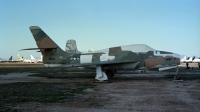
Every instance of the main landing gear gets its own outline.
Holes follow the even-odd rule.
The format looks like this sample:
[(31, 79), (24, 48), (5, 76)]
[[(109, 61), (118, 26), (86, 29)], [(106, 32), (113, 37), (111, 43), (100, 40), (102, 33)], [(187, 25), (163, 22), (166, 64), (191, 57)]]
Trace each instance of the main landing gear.
[(180, 77), (179, 72), (179, 68), (177, 66), (175, 77), (174, 75), (174, 80), (178, 80)]
[(108, 70), (107, 69), (106, 74), (108, 77), (113, 77), (114, 75), (114, 71)]
[(97, 66), (96, 69), (96, 75), (95, 79), (99, 81), (107, 81), (108, 80), (108, 76), (109, 78), (114, 76), (115, 75), (113, 74), (117, 72), (113, 70), (106, 70), (106, 73), (102, 71), (101, 66)]
[(104, 81), (108, 80), (108, 78), (106, 74), (102, 71), (101, 66), (97, 66), (96, 69), (96, 75), (95, 79), (100, 81)]

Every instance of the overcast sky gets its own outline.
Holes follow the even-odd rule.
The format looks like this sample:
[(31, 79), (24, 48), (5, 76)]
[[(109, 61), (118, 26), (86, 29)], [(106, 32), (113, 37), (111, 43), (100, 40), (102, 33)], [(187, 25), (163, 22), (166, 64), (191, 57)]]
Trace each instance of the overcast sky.
[(181, 55), (194, 56), (192, 55), (200, 56), (200, 0), (0, 0), (0, 58), (7, 59), (12, 55), (15, 61), (18, 53), (26, 59), (30, 59), (30, 55), (40, 58), (41, 54), (34, 51), (19, 51), (20, 49), (29, 48), (37, 48), (35, 41), (29, 29), (29, 26), (40, 26), (64, 51), (66, 42), (69, 39), (76, 39), (78, 50), (82, 51), (86, 51), (90, 48), (97, 50), (117, 46), (135, 44), (146, 44), (155, 49), (159, 50), (170, 51)]

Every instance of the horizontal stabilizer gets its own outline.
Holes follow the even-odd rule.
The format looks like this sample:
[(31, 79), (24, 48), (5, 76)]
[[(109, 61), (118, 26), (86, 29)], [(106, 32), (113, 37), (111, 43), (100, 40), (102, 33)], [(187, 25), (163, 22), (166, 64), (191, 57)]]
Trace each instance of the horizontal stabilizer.
[(19, 51), (26, 50), (33, 50), (44, 49), (48, 50), (53, 49), (57, 49), (59, 47), (54, 47), (52, 48), (32, 48), (22, 49)]
[(106, 54), (103, 52), (96, 52), (94, 53), (81, 53), (81, 55), (87, 55), (100, 54)]

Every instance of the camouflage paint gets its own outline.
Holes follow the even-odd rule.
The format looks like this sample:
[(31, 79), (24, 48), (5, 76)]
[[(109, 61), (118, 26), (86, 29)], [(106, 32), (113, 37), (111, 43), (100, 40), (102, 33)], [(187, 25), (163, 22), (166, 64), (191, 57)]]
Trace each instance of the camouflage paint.
[[(84, 54), (80, 52), (65, 52), (47, 35), (43, 30), (36, 26), (31, 26), (30, 29), (32, 34), (35, 39), (37, 45), (41, 52), (43, 56), (43, 62), (46, 66), (50, 67), (51, 66), (63, 67), (82, 66), (100, 66), (105, 70), (120, 70), (127, 69), (131, 70), (140, 69), (152, 69), (162, 67), (175, 66), (179, 64), (180, 64), (180, 59), (172, 53), (171, 52), (155, 50), (146, 45), (132, 45), (124, 46), (112, 47), (110, 48), (92, 52)], [(81, 60), (83, 56), (87, 58), (88, 56), (88, 59), (84, 64)], [(74, 48), (77, 50), (76, 46)]]

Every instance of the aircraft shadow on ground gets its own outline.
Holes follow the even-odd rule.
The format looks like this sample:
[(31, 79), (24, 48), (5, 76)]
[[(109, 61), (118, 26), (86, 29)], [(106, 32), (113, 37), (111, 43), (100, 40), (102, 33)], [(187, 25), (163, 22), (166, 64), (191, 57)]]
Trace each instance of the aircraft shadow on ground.
[[(90, 78), (94, 79), (95, 75), (96, 75), (95, 70), (96, 69), (70, 69), (56, 68), (52, 69), (46, 68), (37, 68), (31, 67), (33, 68), (0, 68), (0, 75), (6, 75), (10, 73), (21, 73), (26, 72), (33, 73), (33, 74), (29, 76), (45, 77), (50, 78), (65, 78), (63, 79), (72, 78)], [(173, 80), (173, 78), (175, 74), (175, 70), (168, 70), (170, 71), (159, 72), (151, 71), (147, 72), (144, 74), (135, 71), (123, 72), (118, 72), (114, 77), (110, 78), (109, 79), (109, 80), (114, 81), (120, 81), (126, 80), (124, 81), (133, 80)], [(180, 78), (180, 79), (185, 80), (199, 80), (200, 78), (200, 69), (197, 68), (193, 69), (188, 69), (182, 68), (179, 70)]]

